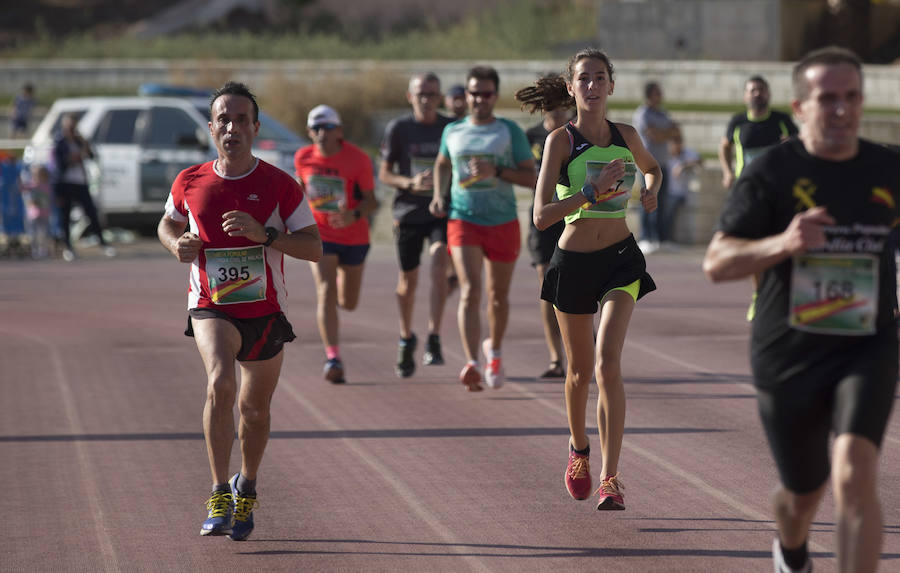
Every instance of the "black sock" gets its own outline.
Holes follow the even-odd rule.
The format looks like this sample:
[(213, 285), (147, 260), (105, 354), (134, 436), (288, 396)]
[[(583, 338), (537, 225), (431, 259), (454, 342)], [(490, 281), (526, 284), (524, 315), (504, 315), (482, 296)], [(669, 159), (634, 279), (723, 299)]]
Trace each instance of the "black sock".
[(589, 456), (590, 454), (590, 447), (589, 445), (585, 448), (583, 450), (579, 450), (575, 449), (573, 445), (570, 444), (570, 447), (571, 451), (583, 456)]
[(239, 473), (236, 482), (236, 488), (239, 493), (244, 496), (256, 496), (255, 484), (256, 486), (256, 480), (251, 480), (247, 479), (244, 475)]
[(228, 483), (222, 484), (215, 484), (212, 489), (212, 493), (230, 493), (230, 487)]
[(795, 549), (786, 549), (782, 543), (781, 548), (782, 553), (785, 562), (789, 567), (795, 570), (800, 570), (806, 563), (809, 557), (807, 543), (805, 540), (804, 543), (799, 547)]

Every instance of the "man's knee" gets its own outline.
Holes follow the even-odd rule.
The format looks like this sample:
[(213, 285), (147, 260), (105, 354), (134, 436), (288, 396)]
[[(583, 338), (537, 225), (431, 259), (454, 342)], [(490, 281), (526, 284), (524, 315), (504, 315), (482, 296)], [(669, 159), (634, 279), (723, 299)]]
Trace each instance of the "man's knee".
[(824, 484), (814, 491), (805, 493), (797, 493), (782, 487), (776, 492), (774, 501), (776, 515), (787, 516), (795, 519), (801, 516), (806, 516), (815, 512), (824, 492), (825, 484)]
[(242, 424), (248, 427), (259, 427), (268, 425), (270, 417), (270, 410), (267, 405), (262, 405), (249, 401), (242, 401), (239, 405), (239, 410)]
[(223, 373), (214, 371), (208, 376), (207, 391), (207, 399), (214, 407), (218, 407), (231, 409), (233, 407), (236, 395), (236, 379)]
[(832, 470), (832, 481), (838, 505), (849, 506), (859, 505), (871, 500), (876, 494), (878, 449), (876, 445), (865, 437), (848, 434), (843, 434), (835, 440)]

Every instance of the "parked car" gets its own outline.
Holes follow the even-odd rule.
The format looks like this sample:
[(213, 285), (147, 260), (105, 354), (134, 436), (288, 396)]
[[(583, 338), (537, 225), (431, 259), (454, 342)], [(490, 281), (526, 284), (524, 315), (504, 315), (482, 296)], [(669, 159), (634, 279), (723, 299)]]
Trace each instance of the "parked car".
[[(98, 206), (104, 214), (108, 225), (145, 230), (154, 229), (161, 215), (173, 180), (183, 168), (215, 158), (216, 151), (208, 130), (208, 99), (160, 96), (112, 96), (69, 98), (59, 99), (53, 104), (36, 129), (23, 154), (23, 161), (28, 165), (39, 162), (52, 166), (52, 148), (63, 114), (72, 113), (78, 118), (78, 129), (94, 148), (97, 158), (89, 168), (91, 188)], [(260, 133), (254, 145), (254, 155), (289, 172), (293, 172), (293, 153), (308, 142), (268, 116), (260, 113)]]

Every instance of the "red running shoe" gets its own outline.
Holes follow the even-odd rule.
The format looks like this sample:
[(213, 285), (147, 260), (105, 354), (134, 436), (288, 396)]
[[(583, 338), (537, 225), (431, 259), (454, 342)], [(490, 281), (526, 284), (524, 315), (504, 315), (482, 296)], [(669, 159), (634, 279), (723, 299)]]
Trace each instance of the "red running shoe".
[(597, 510), (625, 510), (623, 493), (624, 487), (618, 479), (617, 474), (613, 476), (607, 476), (602, 482), (596, 493), (599, 494)]
[(481, 375), (476, 365), (468, 364), (462, 369), (459, 378), (461, 383), (465, 386), (468, 391), (473, 392), (480, 391), (483, 389), (480, 384), (481, 380)]
[(564, 478), (566, 487), (570, 495), (577, 500), (583, 500), (589, 498), (592, 487), (592, 481), (590, 473), (589, 459), (589, 455), (581, 455), (574, 451), (573, 447), (570, 442), (569, 449), (569, 455), (567, 467)]

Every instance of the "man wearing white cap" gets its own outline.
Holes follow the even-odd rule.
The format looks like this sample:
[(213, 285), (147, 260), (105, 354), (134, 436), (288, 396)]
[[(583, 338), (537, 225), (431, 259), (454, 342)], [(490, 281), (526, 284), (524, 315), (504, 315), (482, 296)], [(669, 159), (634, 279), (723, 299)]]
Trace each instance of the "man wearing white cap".
[(306, 189), (323, 244), (323, 257), (311, 266), (316, 281), (318, 298), (317, 315), (318, 328), (326, 351), (324, 378), (334, 384), (345, 383), (344, 368), (339, 352), (338, 307), (353, 311), (358, 304), (365, 258), (369, 249), (369, 225), (367, 216), (377, 208), (372, 161), (366, 153), (358, 147), (344, 140), (340, 115), (328, 105), (318, 105), (309, 112), (307, 123), (309, 137), (314, 143), (298, 150), (294, 158), (296, 176)]

